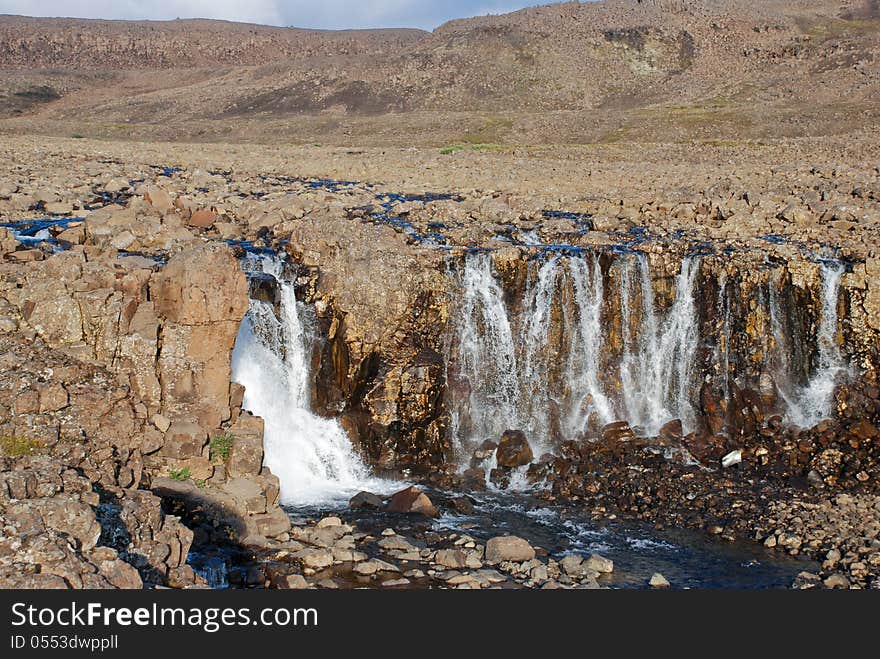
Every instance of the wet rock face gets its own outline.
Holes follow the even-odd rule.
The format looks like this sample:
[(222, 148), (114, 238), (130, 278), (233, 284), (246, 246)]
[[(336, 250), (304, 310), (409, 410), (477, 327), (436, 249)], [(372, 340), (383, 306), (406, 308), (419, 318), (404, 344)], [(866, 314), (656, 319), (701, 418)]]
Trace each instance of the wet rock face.
[(443, 403), (445, 388), (443, 341), (448, 295), (441, 256), (401, 247), (394, 231), (384, 227), (364, 226), (344, 216), (331, 213), (306, 217), (293, 226), (289, 244), (293, 258), (315, 272), (315, 283), (307, 297), (314, 302), (323, 341), (318, 350), (315, 377), (316, 410), (330, 416), (338, 416), (354, 442), (373, 463), (383, 467), (425, 470), (442, 462), (449, 447), (444, 431), (447, 421)]
[(499, 467), (515, 468), (529, 464), (533, 458), (533, 454), (527, 438), (523, 432), (515, 430), (507, 430), (502, 436), (497, 448), (496, 457)]

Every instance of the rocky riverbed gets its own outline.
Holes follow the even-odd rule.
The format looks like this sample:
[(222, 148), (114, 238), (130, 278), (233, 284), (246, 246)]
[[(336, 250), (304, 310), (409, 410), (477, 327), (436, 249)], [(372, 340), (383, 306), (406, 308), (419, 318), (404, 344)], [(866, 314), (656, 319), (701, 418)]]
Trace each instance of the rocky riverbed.
[[(796, 157), (803, 144), (780, 143), (796, 164), (767, 171), (759, 147), (696, 151), (689, 164), (665, 168), (674, 146), (651, 147), (639, 158), (602, 153), (575, 158), (560, 152), (443, 155), (422, 150), (387, 153), (305, 148), (296, 150), (143, 145), (9, 137), (0, 169), (0, 359), (0, 436), (2, 440), (0, 579), (11, 587), (206, 586), (218, 563), (249, 566), (224, 576), (233, 586), (588, 587), (613, 584), (594, 559), (565, 558), (565, 549), (532, 540), (496, 540), (480, 533), (342, 516), (335, 506), (304, 524), (282, 507), (282, 484), (264, 458), (264, 420), (249, 413), (244, 388), (232, 380), (232, 351), (243, 320), (256, 300), (278, 307), (278, 281), (247, 279), (238, 260), (270, 253), (285, 261), (297, 299), (310, 313), (309, 399), (315, 414), (338, 420), (364, 464), (392, 478), (423, 481), (457, 493), (527, 485), (553, 506), (574, 507), (597, 525), (626, 518), (664, 527), (693, 527), (723, 543), (747, 541), (772, 552), (815, 561), (800, 578), (783, 570), (787, 584), (847, 588), (879, 585), (878, 466), (880, 288), (875, 227), (880, 220), (876, 166), (841, 166), (829, 147)], [(473, 447), (449, 430), (479, 427), (456, 416), (462, 381), (449, 348), (459, 340), (461, 267), (472, 254), (486, 254), (499, 301), (532, 300), (541, 265), (558, 258), (568, 278), (577, 259), (590, 259), (609, 291), (636, 262), (658, 310), (673, 308), (685, 259), (701, 259), (694, 315), (699, 386), (684, 393), (696, 422), (676, 418), (655, 431), (590, 412), (575, 434), (558, 411), (548, 414), (547, 437), (518, 426), (527, 445), (498, 447), (500, 433)], [(786, 419), (774, 323), (781, 308), (790, 334), (802, 336), (791, 355), (819, 352), (829, 262), (839, 275), (832, 308), (839, 321), (828, 342), (846, 363), (847, 376), (834, 380), (827, 419), (799, 428)], [(625, 331), (645, 323), (607, 295), (596, 298), (609, 330), (598, 373), (616, 373), (627, 354)], [(561, 284), (547, 315), (547, 335), (565, 335), (574, 292)], [(597, 385), (603, 395), (618, 397), (626, 388), (617, 374)], [(562, 392), (571, 374), (549, 369), (540, 375)], [(794, 368), (790, 378), (801, 383), (812, 375)], [(535, 354), (552, 355), (556, 344), (547, 341)], [(505, 190), (487, 184), (514, 176)], [(580, 172), (592, 191), (573, 183)]]

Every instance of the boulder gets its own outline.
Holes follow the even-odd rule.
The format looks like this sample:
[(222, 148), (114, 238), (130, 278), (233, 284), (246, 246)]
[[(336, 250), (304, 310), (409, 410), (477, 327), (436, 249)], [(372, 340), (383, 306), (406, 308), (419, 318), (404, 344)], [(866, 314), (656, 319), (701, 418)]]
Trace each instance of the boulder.
[(147, 186), (144, 197), (153, 209), (161, 213), (165, 213), (173, 209), (173, 204), (170, 195), (164, 190), (155, 185)]
[(453, 549), (441, 549), (436, 552), (434, 562), (441, 566), (452, 569), (461, 569), (467, 567), (467, 555), (464, 551)]
[(361, 491), (352, 497), (349, 502), (350, 509), (355, 510), (359, 510), (363, 509), (368, 510), (378, 510), (382, 508), (383, 504), (383, 499), (376, 495), (365, 491)]
[(612, 573), (614, 569), (614, 565), (613, 561), (594, 553), (584, 561), (585, 567), (589, 570), (605, 574)]
[(611, 443), (630, 440), (634, 437), (634, 433), (629, 424), (624, 421), (620, 421), (607, 424), (602, 429), (602, 442)]
[(508, 430), (503, 433), (496, 452), (497, 461), (499, 466), (503, 467), (514, 468), (529, 464), (533, 459), (533, 453), (528, 441), (524, 433), (518, 430)]
[(257, 514), (266, 512), (267, 504), (266, 498), (259, 484), (252, 480), (244, 478), (233, 478), (223, 485), (223, 490), (231, 496), (247, 514)]
[(192, 213), (187, 223), (190, 226), (198, 228), (209, 228), (213, 226), (217, 219), (217, 215), (211, 211), (202, 209), (203, 210), (198, 210)]
[(244, 477), (258, 475), (261, 470), (264, 456), (263, 441), (264, 423), (262, 418), (254, 416), (249, 413), (242, 413), (231, 427), (229, 431), (233, 438), (227, 463), (227, 471), (231, 477)]
[(534, 559), (536, 555), (535, 551), (527, 541), (516, 536), (498, 536), (488, 540), (485, 549), (485, 562), (491, 565), (496, 565), (505, 561), (516, 562), (522, 562)]
[(202, 452), (208, 441), (207, 433), (198, 425), (190, 422), (178, 421), (172, 424), (165, 433), (164, 443), (159, 453), (164, 457), (183, 459), (202, 456)]
[(653, 588), (668, 588), (670, 585), (666, 578), (662, 574), (658, 573), (654, 573), (651, 577), (649, 581), (649, 585)]
[(439, 512), (430, 499), (430, 498), (415, 486), (411, 486), (394, 494), (389, 501), (385, 508), (390, 512), (404, 513), (409, 514), (416, 513), (425, 515), (429, 517), (439, 517)]

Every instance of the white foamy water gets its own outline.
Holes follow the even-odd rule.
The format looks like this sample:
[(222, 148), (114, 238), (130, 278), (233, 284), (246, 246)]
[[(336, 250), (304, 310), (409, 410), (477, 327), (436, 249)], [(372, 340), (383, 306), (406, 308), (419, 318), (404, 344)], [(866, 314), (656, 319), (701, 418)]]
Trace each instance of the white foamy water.
[(280, 478), (282, 503), (290, 505), (312, 505), (334, 503), (347, 499), (361, 489), (384, 494), (400, 487), (400, 483), (375, 478), (354, 450), (348, 437), (336, 420), (322, 417), (312, 412), (310, 404), (310, 337), (303, 310), (295, 298), (293, 285), (283, 280), (281, 262), (265, 257), (259, 262), (262, 270), (276, 279), (280, 287), (279, 316), (269, 303), (252, 299), (249, 311), (240, 328), (233, 353), (233, 380), (246, 387), (243, 408), (264, 419), (264, 463)]
[(779, 369), (777, 389), (785, 405), (786, 417), (789, 422), (802, 427), (811, 427), (834, 414), (834, 390), (838, 381), (849, 373), (849, 365), (838, 347), (838, 301), (840, 290), (840, 279), (844, 271), (843, 265), (835, 262), (822, 262), (822, 304), (816, 336), (816, 347), (814, 360), (807, 381), (799, 386), (791, 383), (797, 379), (792, 373), (792, 332), (786, 330), (778, 298), (777, 286), (771, 283), (769, 299), (771, 322), (777, 349)]
[[(678, 417), (687, 432), (696, 422), (692, 401), (695, 354), (699, 338), (695, 293), (699, 261), (685, 258), (675, 286), (675, 299), (669, 309), (659, 309), (653, 291), (647, 259), (641, 254), (626, 255), (615, 265), (617, 290), (606, 291), (598, 255), (588, 253), (581, 255), (553, 256), (538, 265), (520, 300), (507, 300), (502, 286), (494, 274), (490, 254), (468, 254), (461, 277), (462, 297), (451, 358), (457, 361), (456, 380), (461, 383), (452, 400), (452, 432), (464, 459), (472, 448), (487, 439), (497, 440), (506, 429), (524, 430), (537, 456), (552, 448), (551, 427), (554, 423), (563, 436), (574, 438), (586, 431), (591, 420), (603, 425), (618, 420), (626, 420), (646, 434), (656, 433), (663, 424)], [(620, 299), (623, 354), (613, 366), (607, 361), (610, 323), (603, 306), (610, 295)], [(615, 388), (607, 371), (610, 366), (617, 371), (621, 387)]]

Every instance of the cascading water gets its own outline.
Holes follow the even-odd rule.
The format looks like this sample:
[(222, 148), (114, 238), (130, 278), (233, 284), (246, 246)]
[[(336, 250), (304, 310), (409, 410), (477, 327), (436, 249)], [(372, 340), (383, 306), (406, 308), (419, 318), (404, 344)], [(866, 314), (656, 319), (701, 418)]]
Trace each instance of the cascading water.
[(315, 415), (310, 408), (310, 341), (303, 306), (296, 301), (293, 284), (283, 280), (283, 263), (272, 257), (263, 257), (248, 266), (274, 278), (280, 291), (279, 312), (277, 316), (271, 303), (252, 299), (249, 310), (241, 325), (233, 353), (233, 380), (245, 386), (243, 407), (264, 419), (265, 464), (280, 478), (282, 503), (292, 505), (314, 505), (334, 502), (350, 496), (360, 490), (385, 491), (392, 487), (388, 482), (370, 477), (368, 469), (354, 451), (349, 439), (337, 421)]
[[(606, 375), (609, 336), (605, 328), (613, 321), (602, 312), (606, 295), (599, 255), (589, 253), (552, 257), (541, 263), (520, 301), (507, 308), (503, 287), (493, 274), (490, 254), (467, 255), (461, 280), (463, 300), (453, 352), (458, 357), (456, 380), (464, 383), (452, 405), (452, 433), (460, 448), (468, 449), (487, 439), (497, 439), (506, 428), (522, 429), (538, 451), (551, 449), (553, 436), (578, 437), (587, 430), (592, 420), (604, 425), (616, 420), (628, 420), (647, 434), (654, 433), (668, 420), (679, 418), (687, 429), (696, 419), (692, 403), (694, 358), (699, 337), (694, 291), (699, 261), (686, 258), (676, 284), (675, 301), (665, 313), (657, 309), (645, 256), (633, 254), (622, 257), (617, 278), (621, 303), (623, 353), (616, 368), (620, 378), (619, 391)], [(561, 321), (553, 309), (556, 304), (562, 306)], [(554, 331), (554, 323), (562, 322), (561, 331)], [(572, 302), (563, 304), (564, 291)], [(629, 321), (634, 317), (640, 320), (635, 326)]]
[[(517, 294), (506, 292), (489, 253), (467, 254), (460, 279), (463, 301), (453, 327), (450, 402), (453, 436), (464, 459), (482, 440), (497, 440), (505, 429), (523, 429), (537, 454), (552, 448), (556, 440), (578, 438), (614, 421), (627, 421), (639, 435), (653, 436), (670, 420), (680, 419), (685, 434), (700, 427), (698, 399), (703, 381), (714, 381), (726, 401), (732, 393), (731, 369), (737, 372), (743, 355), (731, 355), (734, 329), (732, 296), (740, 294), (724, 273), (719, 276), (713, 304), (698, 306), (703, 296), (698, 286), (700, 258), (685, 257), (670, 293), (661, 302), (646, 253), (607, 254), (604, 270), (599, 252), (557, 253), (530, 262), (526, 288)], [(795, 300), (780, 301), (783, 270), (770, 277), (767, 293), (753, 303), (767, 312), (769, 326), (758, 340), (764, 361), (762, 376), (751, 383), (736, 379), (736, 386), (774, 387), (788, 422), (809, 427), (832, 414), (834, 386), (849, 369), (838, 345), (838, 299), (843, 265), (830, 261), (822, 263), (822, 305), (810, 333), (810, 320), (788, 318), (783, 311), (798, 308)], [(701, 336), (701, 317), (714, 304), (710, 335)]]
[[(674, 303), (665, 314), (658, 314), (647, 258), (643, 253), (623, 260), (623, 269), (621, 322), (624, 326), (624, 342), (625, 350), (619, 369), (623, 392), (623, 407), (617, 415), (648, 434), (655, 434), (664, 423), (673, 419), (681, 419), (685, 432), (695, 426), (695, 414), (691, 400), (695, 387), (692, 378), (699, 336), (695, 294), (695, 282), (700, 262), (692, 258), (685, 259), (676, 282)], [(630, 320), (635, 312), (630, 306), (633, 285), (638, 286), (638, 296), (642, 303), (637, 316), (642, 320), (635, 333), (630, 330)]]
[(849, 371), (849, 367), (838, 346), (838, 302), (841, 277), (844, 271), (843, 264), (831, 261), (823, 261), (821, 266), (822, 284), (822, 304), (816, 336), (816, 346), (814, 368), (805, 383), (799, 385), (790, 383), (798, 381), (792, 373), (792, 333), (785, 330), (776, 286), (770, 285), (770, 314), (780, 369), (778, 391), (785, 404), (786, 417), (791, 423), (803, 427), (809, 427), (832, 415), (834, 390), (838, 380)]

